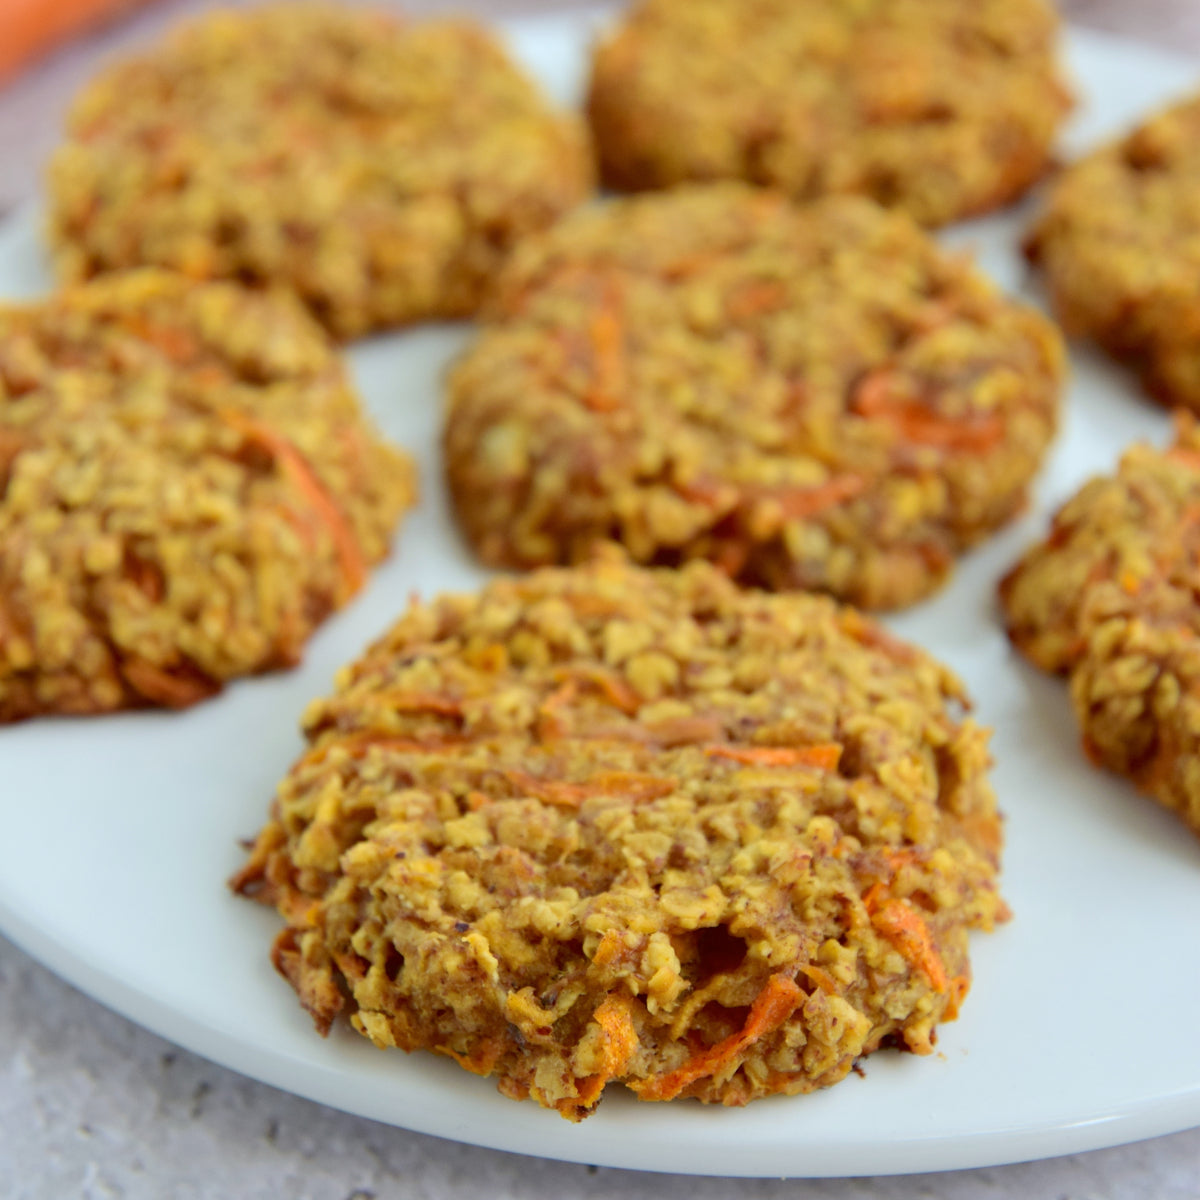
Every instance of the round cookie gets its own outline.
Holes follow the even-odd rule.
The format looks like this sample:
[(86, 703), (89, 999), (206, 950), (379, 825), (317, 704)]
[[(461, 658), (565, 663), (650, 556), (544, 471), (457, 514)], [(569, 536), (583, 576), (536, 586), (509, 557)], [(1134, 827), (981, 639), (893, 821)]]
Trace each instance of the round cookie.
[(1194, 200), (1200, 184), (1200, 94), (1158, 114), (1122, 138), (1100, 148), (1064, 170), (1053, 182), (1042, 212), (1028, 236), (1027, 252), (1043, 271), (1056, 310), (1068, 330), (1092, 337), (1139, 372), (1148, 391), (1165, 403), (1200, 410), (1200, 300), (1194, 283), (1200, 270), (1200, 212)]
[(1200, 428), (1192, 417), (1180, 413), (1174, 443), (1165, 451), (1137, 444), (1123, 455), (1116, 476), (1092, 479), (1056, 513), (1048, 538), (1032, 547), (1000, 584), (1010, 638), (1021, 652), (1044, 670), (1069, 674), (1072, 699), (1087, 755), (1097, 764), (1130, 778), (1138, 788), (1178, 814), (1200, 835), (1200, 602)]
[(969, 984), (968, 932), (1007, 917), (995, 887), (1001, 829), (987, 777), (986, 733), (960, 716), (964, 698), (957, 680), (930, 658), (825, 597), (742, 591), (708, 564), (649, 571), (610, 555), (414, 605), (304, 716), (309, 748), (288, 773), (235, 888), (277, 907), (287, 922), (272, 955), (323, 1033), (341, 1015), (378, 1046), (431, 1050), (575, 1120), (590, 1113), (609, 1082), (622, 1082), (646, 1101), (687, 1096), (728, 1105), (830, 1085), (882, 1044), (929, 1053), (938, 1021), (953, 1019)]
[(164, 43), (107, 70), (85, 88), (71, 110), (67, 141), (54, 157), (50, 173), (51, 232), (62, 277), (73, 282), (115, 269), (154, 264), (199, 277), (288, 286), (340, 337), (354, 337), (379, 327), (474, 312), (493, 273), (522, 235), (549, 223), (588, 193), (592, 168), (582, 121), (554, 113), (490, 35), (468, 22), (403, 23), (386, 14), (325, 4), (278, 4), (250, 12), (213, 12), (180, 29)]
[(629, 199), (574, 214), (524, 245), (499, 281), (484, 330), (452, 372), (443, 438), (448, 475), (460, 521), (485, 562), (522, 567), (581, 559), (598, 540), (617, 539), (641, 562), (669, 565), (695, 557), (717, 561), (743, 583), (824, 590), (863, 605), (885, 607), (913, 603), (944, 581), (956, 555), (1014, 516), (1055, 430), (1064, 357), (1059, 335), (1042, 316), (1003, 297), (964, 260), (945, 254), (906, 217), (857, 198), (833, 197), (798, 210), (780, 196), (736, 184), (714, 184)]
[(1000, 595), (1009, 636), (1017, 648), (1036, 665), (1049, 672), (1069, 674), (1086, 648), (1084, 613), (1091, 590), (1110, 584), (1134, 597), (1147, 582), (1159, 581), (1171, 586), (1183, 584), (1200, 552), (1200, 426), (1180, 417), (1173, 446), (1163, 451), (1144, 443), (1133, 446), (1122, 456), (1116, 475), (1091, 479), (1056, 512), (1047, 538), (1031, 547), (1000, 583)]
[(855, 193), (903, 209), (924, 225), (939, 225), (1005, 204), (1023, 192), (1047, 167), (1051, 145), (1070, 103), (1056, 59), (1057, 18), (1045, 0), (867, 0), (853, 5), (837, 0), (641, 0), (595, 51), (588, 109), (605, 183), (621, 190), (659, 188), (690, 180), (743, 179), (807, 199), (830, 193)]
[(406, 456), (382, 443), (363, 417), (334, 347), (296, 302), (219, 283), (197, 284), (168, 273), (149, 270), (107, 276), (36, 304), (0, 308), (0, 722), (48, 713), (94, 713), (148, 705), (183, 707), (213, 694), (229, 678), (295, 664), (313, 627), (357, 592), (369, 566), (384, 557), (399, 516), (414, 500), (413, 468)]
[(1193, 831), (1200, 836), (1200, 605), (1197, 601), (1200, 579), (1194, 559), (1171, 580), (1155, 574), (1123, 585), (1107, 580), (1088, 590), (1081, 616), (1082, 648), (1071, 678), (1071, 696), (1087, 753), (1096, 764), (1128, 777), (1140, 790), (1180, 816)]

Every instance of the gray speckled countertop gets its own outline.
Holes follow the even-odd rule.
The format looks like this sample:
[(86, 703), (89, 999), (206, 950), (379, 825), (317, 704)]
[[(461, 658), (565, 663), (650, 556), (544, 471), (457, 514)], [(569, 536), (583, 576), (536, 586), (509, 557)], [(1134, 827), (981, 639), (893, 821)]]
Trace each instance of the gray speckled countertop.
[[(11, 943), (0, 937), (0, 1199), (5, 1200), (109, 1200), (229, 1200), (288, 1197), (292, 1200), (441, 1200), (448, 1198), (653, 1197), (657, 1200), (712, 1200), (727, 1196), (821, 1200), (899, 1200), (904, 1197), (964, 1200), (1195, 1200), (1200, 1194), (1200, 1128), (1124, 1147), (1030, 1164), (897, 1178), (797, 1181), (700, 1179), (575, 1166), (454, 1144), (352, 1117), (273, 1089), (206, 1062), (115, 1015), (53, 976)], [(0, 93), (0, 213), (33, 192), (39, 163), (53, 144), (65, 101), (100, 58), (151, 35), (183, 13), (207, 6), (209, 0), (169, 0), (59, 53)], [(1200, 53), (1200, 7), (1191, 0), (1069, 0), (1064, 5), (1072, 19)], [(512, 13), (563, 6), (550, 0), (477, 0), (454, 7)], [(433, 0), (409, 1), (409, 11), (447, 8)]]

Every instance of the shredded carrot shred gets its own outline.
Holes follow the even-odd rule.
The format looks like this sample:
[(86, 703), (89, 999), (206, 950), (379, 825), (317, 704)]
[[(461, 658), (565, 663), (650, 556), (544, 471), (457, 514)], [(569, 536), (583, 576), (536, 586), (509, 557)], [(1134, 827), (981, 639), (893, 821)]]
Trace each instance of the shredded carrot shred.
[(605, 772), (579, 783), (565, 781), (539, 779), (522, 771), (511, 770), (504, 773), (508, 779), (527, 794), (557, 807), (575, 808), (591, 797), (605, 795), (626, 795), (637, 801), (653, 799), (670, 794), (676, 787), (675, 782), (653, 775), (636, 772), (616, 771)]
[(801, 519), (813, 516), (861, 494), (867, 485), (862, 477), (852, 474), (835, 475), (825, 482), (812, 487), (774, 490), (768, 493), (781, 507), (787, 519)]
[(577, 692), (578, 684), (574, 679), (567, 679), (543, 701), (538, 710), (538, 736), (544, 740), (566, 737), (567, 726), (559, 711), (573, 700)]
[(889, 634), (879, 624), (854, 610), (847, 610), (843, 615), (841, 621), (842, 627), (848, 634), (862, 645), (886, 650), (889, 656), (901, 662), (911, 664), (916, 661), (916, 652), (912, 646), (901, 642)]
[(723, 758), (748, 765), (771, 766), (811, 766), (826, 770), (836, 770), (843, 748), (835, 742), (804, 747), (792, 747), (740, 746), (716, 744), (705, 747), (706, 757)]
[(779, 309), (786, 298), (786, 290), (782, 282), (777, 280), (753, 280), (740, 287), (730, 298), (727, 305), (727, 312), (730, 318), (737, 320), (761, 315)]
[(598, 1072), (579, 1081), (577, 1097), (559, 1102), (560, 1111), (572, 1112), (581, 1109), (589, 1109), (597, 1102), (606, 1084), (625, 1070), (637, 1048), (638, 1039), (631, 1012), (631, 1005), (628, 998), (608, 996), (595, 1010), (593, 1017), (602, 1030), (604, 1037), (601, 1068)]
[(120, 668), (121, 674), (134, 690), (147, 699), (170, 708), (186, 708), (213, 695), (219, 690), (219, 684), (215, 681), (199, 675), (176, 675), (143, 659), (132, 658), (121, 661)]
[(670, 718), (647, 724), (643, 726), (650, 738), (657, 743), (667, 747), (714, 740), (724, 733), (724, 723), (715, 717), (693, 716), (686, 717)]
[(606, 617), (614, 615), (620, 610), (618, 602), (592, 593), (570, 593), (562, 598), (577, 615), (584, 618), (593, 617)]
[(949, 979), (949, 998), (944, 1013), (944, 1020), (955, 1020), (959, 1014), (962, 1002), (965, 998), (970, 988), (970, 980), (964, 973)]
[(617, 725), (590, 724), (586, 730), (574, 732), (573, 736), (582, 740), (627, 742), (655, 748), (668, 748), (712, 741), (722, 736), (725, 731), (724, 723), (715, 718), (697, 716), (693, 717), (672, 718), (652, 723), (629, 723)]
[(593, 956), (593, 962), (602, 966), (607, 965), (615, 959), (623, 944), (623, 940), (619, 932), (615, 930), (608, 930), (602, 937)]
[(288, 440), (263, 423), (245, 414), (232, 410), (222, 410), (221, 417), (247, 440), (261, 446), (280, 464), (285, 476), (328, 530), (333, 540), (340, 569), (351, 595), (358, 592), (366, 581), (366, 563), (361, 549), (346, 517), (298, 449)]
[(727, 505), (729, 498), (737, 493), (730, 484), (707, 477), (697, 477), (687, 480), (673, 480), (672, 485), (675, 491), (687, 501), (709, 507), (719, 507)]
[(626, 366), (624, 359), (624, 328), (615, 307), (606, 306), (599, 309), (592, 317), (588, 331), (594, 365), (594, 384), (585, 397), (585, 404), (594, 411), (608, 412), (619, 408), (625, 384)]
[(814, 964), (809, 964), (800, 966), (799, 971), (825, 993), (830, 994), (836, 992), (837, 988), (836, 982), (830, 974), (822, 968)]
[(323, 742), (307, 751), (298, 762), (297, 766), (309, 766), (318, 765), (326, 760), (335, 747), (343, 748), (349, 756), (356, 759), (365, 756), (373, 747), (403, 753), (425, 754), (430, 753), (443, 753), (447, 750), (462, 743), (461, 739), (441, 737), (420, 740), (383, 736), (370, 730), (355, 732)]
[(144, 321), (138, 331), (141, 337), (158, 348), (174, 363), (184, 363), (196, 357), (200, 349), (200, 345), (194, 336), (185, 330)]
[(882, 856), (889, 865), (894, 874), (904, 867), (910, 865), (920, 857), (914, 849), (902, 849), (896, 850), (885, 848), (881, 852)]
[(228, 375), (216, 365), (208, 364), (192, 367), (188, 372), (186, 378), (198, 387), (209, 389), (225, 384), (228, 380)]
[(611, 672), (599, 667), (581, 667), (570, 668), (568, 677), (573, 676), (596, 687), (612, 704), (627, 715), (635, 715), (641, 706), (641, 699), (629, 684)]
[(851, 406), (858, 415), (888, 421), (906, 441), (942, 449), (981, 453), (993, 448), (1004, 437), (1004, 424), (998, 415), (990, 413), (980, 413), (958, 418), (938, 413), (919, 401), (902, 399), (893, 392), (894, 374), (890, 369), (882, 368), (868, 373), (855, 388)]
[(720, 260), (717, 253), (695, 252), (681, 255), (672, 262), (665, 264), (662, 268), (662, 275), (669, 280), (677, 280), (684, 279), (704, 271)]
[(385, 691), (378, 693), (377, 698), (385, 701), (389, 707), (398, 712), (431, 712), (439, 715), (452, 716), (460, 716), (462, 712), (462, 703), (452, 698), (436, 693), (413, 691)]
[(1169, 448), (1165, 453), (1165, 457), (1169, 460), (1190, 469), (1200, 471), (1200, 450), (1191, 449), (1176, 445)]
[(892, 898), (880, 903), (877, 895), (871, 900), (872, 895), (881, 885), (875, 884), (864, 899), (870, 913), (872, 923), (881, 935), (887, 939), (911, 965), (922, 971), (936, 991), (946, 991), (948, 980), (943, 962), (937, 951), (927, 924), (915, 910), (903, 901)]
[(776, 974), (771, 977), (755, 999), (743, 1029), (711, 1047), (701, 1050), (682, 1066), (674, 1070), (629, 1084), (643, 1100), (669, 1100), (678, 1096), (684, 1089), (701, 1079), (711, 1076), (739, 1059), (751, 1045), (783, 1024), (804, 999), (804, 994), (794, 980), (783, 974)]

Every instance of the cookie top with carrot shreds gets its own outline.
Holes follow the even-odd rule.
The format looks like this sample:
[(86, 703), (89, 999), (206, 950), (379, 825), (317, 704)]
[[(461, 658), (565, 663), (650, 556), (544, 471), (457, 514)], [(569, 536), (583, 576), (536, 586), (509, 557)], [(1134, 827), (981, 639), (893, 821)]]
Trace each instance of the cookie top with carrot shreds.
[(307, 749), (286, 777), (235, 888), (277, 908), (286, 921), (273, 958), (323, 1032), (341, 1015), (378, 1046), (431, 1050), (575, 1120), (591, 1113), (608, 1083), (623, 1083), (645, 1101), (689, 1097), (726, 1104), (831, 1085), (882, 1044), (928, 1054), (938, 1022), (954, 1018), (969, 984), (968, 932), (1006, 917), (996, 886), (1001, 830), (987, 773), (986, 733), (962, 715), (962, 688), (942, 665), (829, 598), (741, 590), (708, 563), (651, 571), (606, 553), (584, 565), (494, 581), (478, 593), (418, 602), (306, 712)]
[(1200, 183), (1200, 92), (1195, 92), (1146, 118), (1117, 139), (1102, 144), (1064, 168), (1049, 184), (1041, 209), (1026, 238), (1026, 252), (1043, 273), (1056, 313), (1068, 331), (1090, 337), (1137, 372), (1148, 393), (1164, 404), (1200, 412), (1200, 350), (1195, 331), (1200, 327), (1200, 300), (1194, 283), (1200, 268), (1200, 211), (1195, 200)]
[(1200, 425), (1192, 415), (1179, 411), (1174, 440), (1165, 450), (1139, 443), (1126, 450), (1115, 473), (1090, 480), (1056, 512), (1046, 538), (1031, 546), (999, 585), (1010, 639), (1028, 659), (1044, 670), (1069, 675), (1073, 703), (1087, 754), (1095, 763), (1130, 778), (1138, 788), (1178, 814), (1200, 834), (1200, 523)]
[(335, 346), (295, 301), (149, 270), (105, 277), (33, 304), (0, 307), (0, 721), (48, 713), (92, 713), (149, 705), (185, 706), (212, 694), (233, 677), (294, 664), (315, 624), (355, 595), (371, 565), (383, 558), (399, 518), (414, 498), (414, 473), (407, 456), (381, 442), (361, 411)]
[(460, 521), (485, 562), (521, 566), (578, 560), (597, 540), (618, 539), (637, 561), (667, 565), (698, 557), (716, 561), (742, 582), (774, 588), (818, 589), (868, 607), (896, 607), (924, 597), (946, 578), (957, 555), (1016, 514), (1056, 427), (1065, 354), (1057, 330), (1040, 314), (1003, 296), (969, 262), (944, 252), (908, 218), (857, 198), (836, 197), (799, 209), (777, 194), (719, 183), (624, 200), (572, 215), (523, 246), (499, 281), (483, 330), (452, 372), (444, 435), (448, 476)]
[(1057, 53), (1058, 18), (1045, 0), (637, 0), (596, 47), (587, 107), (606, 184), (637, 191), (699, 180), (740, 179), (777, 188), (802, 201), (828, 194), (860, 194), (905, 211), (926, 226), (940, 225), (1001, 206), (1018, 196), (1046, 170), (1055, 136), (1071, 104)]
[(184, 24), (161, 42), (105, 70), (85, 87), (71, 108), (66, 140), (52, 160), (49, 178), (50, 228), (60, 274), (74, 282), (108, 271), (146, 265), (294, 290), (327, 327), (342, 338), (427, 318), (471, 314), (495, 271), (522, 236), (549, 223), (589, 193), (593, 172), (581, 119), (554, 111), (491, 33), (466, 20), (405, 21), (392, 12), (319, 3), (277, 3), (249, 11), (213, 11)]

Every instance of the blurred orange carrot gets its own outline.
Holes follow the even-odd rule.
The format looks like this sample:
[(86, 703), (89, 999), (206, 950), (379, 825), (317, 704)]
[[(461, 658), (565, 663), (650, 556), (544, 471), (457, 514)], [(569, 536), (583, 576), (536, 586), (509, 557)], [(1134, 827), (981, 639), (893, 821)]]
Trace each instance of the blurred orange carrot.
[(367, 563), (348, 519), (297, 448), (268, 425), (236, 410), (229, 409), (220, 411), (219, 416), (247, 440), (263, 447), (278, 463), (282, 472), (306, 503), (309, 509), (326, 527), (333, 541), (335, 553), (348, 589), (347, 600), (361, 589), (366, 580)]
[(796, 747), (740, 746), (719, 744), (707, 746), (704, 752), (708, 757), (723, 758), (749, 765), (774, 766), (811, 766), (830, 771), (835, 770), (840, 760), (842, 747), (834, 743)]
[(38, 56), (74, 35), (119, 16), (148, 0), (4, 0), (0, 5), (0, 84), (4, 83)]

